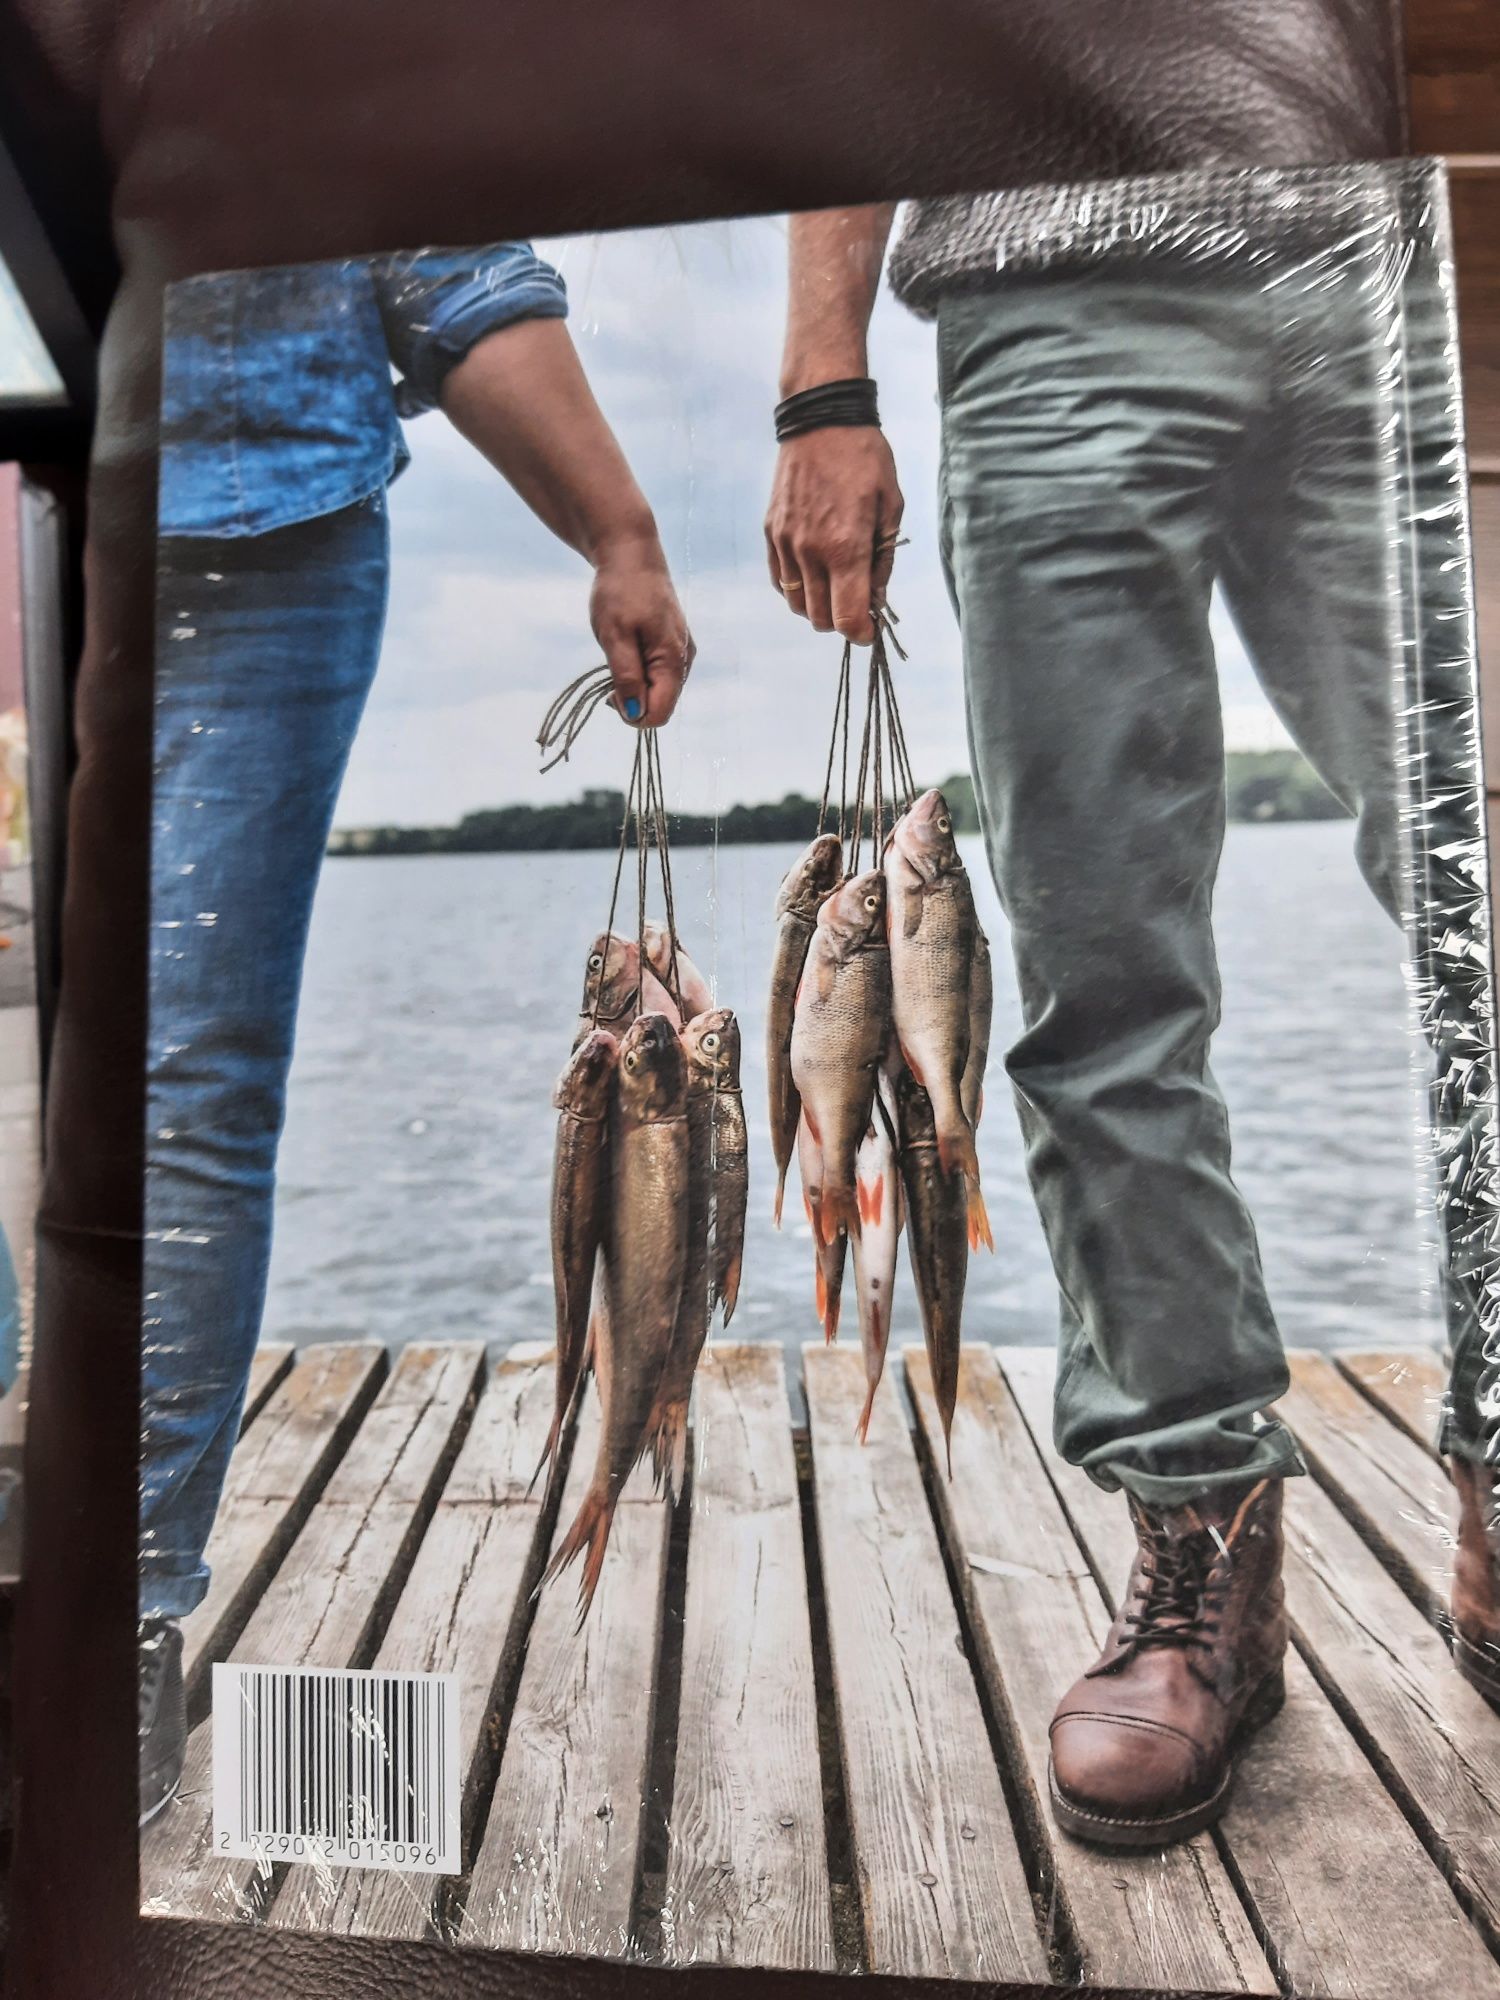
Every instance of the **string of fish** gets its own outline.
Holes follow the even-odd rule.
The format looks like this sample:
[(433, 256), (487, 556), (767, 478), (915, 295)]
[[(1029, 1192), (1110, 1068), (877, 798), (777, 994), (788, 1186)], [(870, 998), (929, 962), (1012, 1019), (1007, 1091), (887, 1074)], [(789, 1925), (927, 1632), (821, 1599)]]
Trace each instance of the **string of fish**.
[(778, 1225), (791, 1158), (796, 1154), (814, 1246), (815, 1305), (827, 1342), (837, 1337), (846, 1260), (852, 1255), (866, 1383), (858, 1434), (866, 1435), (887, 1351), (899, 1236), (905, 1231), (936, 1399), (946, 1435), (954, 1409), (966, 1265), (971, 1249), (990, 1240), (974, 1143), (988, 1046), (991, 1000), (989, 956), (946, 802), (938, 791), (917, 792), (890, 659), (907, 660), (889, 607), (878, 607), (866, 673), (852, 796), (849, 766), (855, 742), (853, 648), (843, 647), (816, 834), (781, 884), (768, 1010), (767, 1055)]
[[(543, 1461), (555, 1478), (562, 1438), (590, 1373), (598, 1383), (601, 1422), (596, 1463), (578, 1514), (555, 1550), (546, 1581), (581, 1554), (580, 1625), (598, 1586), (616, 1503), (637, 1462), (649, 1452), (658, 1486), (679, 1498), (685, 1485), (687, 1428), (692, 1383), (716, 1305), (727, 1323), (737, 1298), (743, 1247), (748, 1151), (739, 1084), (739, 1031), (733, 1012), (719, 1007), (678, 939), (667, 808), (658, 731), (637, 732), (615, 860), (606, 926), (590, 953), (573, 1056), (557, 1088), (551, 1239), (557, 1314), (557, 1360), (553, 1424)], [(582, 729), (612, 691), (608, 671), (600, 667), (574, 680), (550, 707), (538, 739), (549, 769), (566, 760)], [(633, 849), (636, 904), (634, 941), (614, 931)], [(665, 922), (654, 926), (647, 917), (654, 849)]]

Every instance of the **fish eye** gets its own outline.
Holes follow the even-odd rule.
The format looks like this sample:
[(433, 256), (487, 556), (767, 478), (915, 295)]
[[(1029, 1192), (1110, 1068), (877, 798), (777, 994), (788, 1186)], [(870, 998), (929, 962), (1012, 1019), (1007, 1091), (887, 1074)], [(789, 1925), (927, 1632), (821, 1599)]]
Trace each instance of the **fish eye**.
[(634, 1070), (638, 1065), (639, 1058), (636, 1051), (629, 1051), (624, 1058), (624, 1067), (628, 1070)]
[(703, 1036), (701, 1045), (704, 1050), (711, 1054), (717, 1052), (721, 1044), (721, 1039), (717, 1031), (710, 1031)]
[(952, 823), (950, 818), (946, 816), (940, 816), (937, 821), (937, 825), (940, 831), (946, 833), (951, 831)]
[(878, 910), (880, 901), (879, 896), (873, 893), (864, 898), (864, 906), (866, 910), (872, 913)]
[(587, 962), (588, 970), (597, 971), (602, 968), (604, 961), (603, 954), (596, 952), (590, 955)]

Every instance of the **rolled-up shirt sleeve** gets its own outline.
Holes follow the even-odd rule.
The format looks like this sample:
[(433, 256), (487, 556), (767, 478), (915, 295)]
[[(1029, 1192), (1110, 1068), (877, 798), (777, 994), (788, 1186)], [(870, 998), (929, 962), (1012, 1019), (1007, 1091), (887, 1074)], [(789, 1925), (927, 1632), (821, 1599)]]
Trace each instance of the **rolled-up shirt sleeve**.
[(524, 319), (566, 317), (568, 295), (561, 275), (522, 241), (454, 251), (420, 251), (374, 260), (370, 269), (391, 358), (400, 376), (395, 395), (400, 416), (412, 417), (436, 406), (445, 376), (484, 336)]

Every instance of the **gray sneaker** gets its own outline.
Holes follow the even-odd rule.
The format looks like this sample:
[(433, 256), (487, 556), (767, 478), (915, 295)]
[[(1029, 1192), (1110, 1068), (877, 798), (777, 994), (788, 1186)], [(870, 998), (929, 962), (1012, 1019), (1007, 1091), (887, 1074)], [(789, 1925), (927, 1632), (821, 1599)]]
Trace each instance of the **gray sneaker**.
[(138, 1685), (139, 1825), (149, 1823), (177, 1793), (184, 1765), (187, 1731), (182, 1665), (182, 1634), (178, 1621), (170, 1619), (143, 1619), (138, 1628)]

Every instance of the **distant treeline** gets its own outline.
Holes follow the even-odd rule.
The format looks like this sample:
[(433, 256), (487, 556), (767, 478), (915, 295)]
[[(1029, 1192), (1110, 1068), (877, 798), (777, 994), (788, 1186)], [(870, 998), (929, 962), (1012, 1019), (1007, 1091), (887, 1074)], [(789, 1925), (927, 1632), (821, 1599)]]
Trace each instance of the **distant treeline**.
[[(625, 795), (611, 789), (589, 789), (576, 799), (543, 806), (521, 804), (486, 809), (465, 815), (456, 825), (432, 828), (382, 827), (334, 830), (329, 851), (336, 854), (374, 854), (532, 852), (613, 847), (618, 842)], [(1348, 816), (1296, 750), (1230, 752), (1228, 756), (1228, 817), (1239, 822), (1320, 820)], [(816, 824), (818, 800), (791, 792), (776, 803), (732, 806), (716, 819), (708, 814), (672, 814), (669, 823), (671, 841), (685, 846), (806, 841)], [(971, 779), (965, 774), (951, 776), (942, 786), (959, 832), (978, 832), (979, 824)]]

